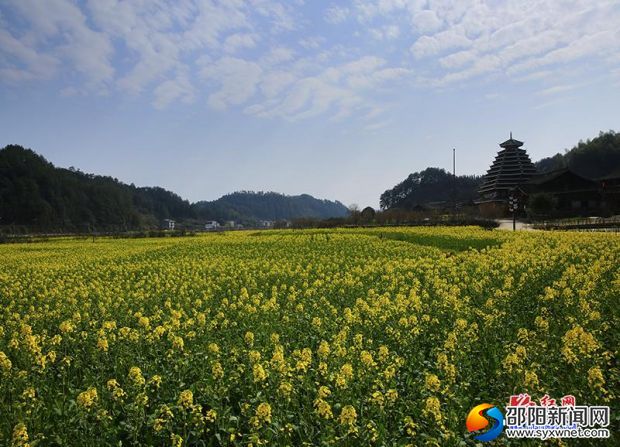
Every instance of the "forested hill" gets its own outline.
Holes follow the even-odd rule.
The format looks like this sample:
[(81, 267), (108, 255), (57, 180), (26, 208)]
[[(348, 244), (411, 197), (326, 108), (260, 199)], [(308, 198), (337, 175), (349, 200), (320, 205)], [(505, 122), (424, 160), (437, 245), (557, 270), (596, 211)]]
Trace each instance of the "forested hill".
[(247, 192), (231, 194), (215, 201), (191, 204), (174, 193), (158, 187), (138, 187), (120, 182), (115, 178), (84, 173), (78, 170), (58, 168), (33, 151), (16, 145), (10, 145), (0, 150), (0, 227), (31, 231), (117, 231), (158, 227), (163, 219), (170, 218), (181, 221), (201, 219), (224, 220), (237, 220), (249, 224), (254, 219), (290, 219), (302, 217), (334, 217), (344, 215), (347, 210), (341, 203), (319, 200), (307, 195), (289, 197), (274, 193), (255, 193)]
[(306, 194), (294, 196), (288, 196), (272, 192), (251, 192), (243, 191), (226, 195), (214, 201), (208, 202), (197, 202), (194, 206), (199, 217), (208, 219), (245, 220), (249, 219), (260, 220), (288, 220), (303, 217), (323, 219), (333, 217), (342, 217), (347, 215), (348, 209), (339, 201), (320, 200)]
[(468, 202), (477, 198), (477, 190), (481, 183), (481, 176), (459, 176), (455, 177), (443, 169), (435, 168), (428, 168), (422, 171), (410, 174), (404, 181), (398, 184), (393, 188), (384, 192), (380, 198), (380, 205), (382, 209), (411, 209), (418, 205), (422, 205), (432, 202), (443, 202), (452, 201), (456, 198), (458, 202)]
[(111, 177), (87, 174), (75, 169), (57, 168), (33, 151), (11, 144), (0, 151), (0, 225), (23, 226), (35, 231), (80, 231), (141, 228), (157, 226), (161, 219), (172, 217), (179, 219), (193, 217), (194, 212), (189, 202), (172, 193), (161, 188), (142, 188), (122, 183)]
[(545, 172), (566, 167), (587, 178), (596, 179), (615, 173), (620, 169), (620, 134), (611, 130), (607, 132), (600, 132), (598, 136), (592, 139), (581, 141), (571, 149), (562, 154), (558, 153), (551, 157), (545, 158), (535, 163), (539, 172)]

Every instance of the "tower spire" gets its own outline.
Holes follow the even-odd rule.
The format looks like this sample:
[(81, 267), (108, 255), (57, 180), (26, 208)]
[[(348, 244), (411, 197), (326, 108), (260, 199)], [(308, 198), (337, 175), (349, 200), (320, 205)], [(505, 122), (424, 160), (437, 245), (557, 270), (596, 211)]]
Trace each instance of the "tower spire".
[(510, 131), (510, 139), (512, 139), (512, 131)]

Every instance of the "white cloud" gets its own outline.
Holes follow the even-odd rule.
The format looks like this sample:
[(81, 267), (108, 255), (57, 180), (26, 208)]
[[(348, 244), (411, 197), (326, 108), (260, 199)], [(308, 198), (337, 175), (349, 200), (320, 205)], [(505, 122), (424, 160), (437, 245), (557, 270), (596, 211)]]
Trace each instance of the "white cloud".
[(256, 63), (237, 58), (227, 56), (222, 58), (215, 63), (204, 68), (201, 73), (207, 80), (219, 85), (219, 90), (209, 95), (208, 104), (215, 109), (224, 109), (231, 105), (239, 105), (250, 99), (254, 94), (261, 77), (262, 71), (261, 67)]
[(451, 49), (467, 47), (472, 46), (472, 41), (466, 37), (463, 28), (459, 26), (455, 26), (445, 31), (435, 34), (431, 36), (425, 35), (416, 40), (416, 41), (411, 47), (411, 52), (417, 57), (424, 57), (433, 56)]
[(398, 38), (400, 34), (400, 28), (395, 25), (389, 25), (379, 28), (372, 28), (369, 30), (372, 36), (373, 37), (378, 40), (390, 40)]
[(593, 34), (584, 36), (574, 41), (567, 45), (549, 52), (542, 56), (525, 61), (511, 68), (511, 72), (517, 72), (554, 64), (563, 64), (588, 56), (595, 54), (604, 54), (613, 51), (620, 51), (620, 33), (616, 30), (604, 30)]
[(361, 98), (353, 94), (346, 89), (318, 77), (308, 77), (297, 81), (280, 103), (275, 107), (265, 113), (264, 116), (278, 116), (293, 120), (307, 119), (325, 113), (331, 109), (336, 113), (341, 113), (355, 106), (361, 102)]
[(241, 49), (254, 48), (256, 45), (259, 38), (256, 34), (250, 33), (237, 33), (232, 35), (228, 36), (224, 42), (223, 47), (224, 51), (228, 53), (234, 53)]
[(189, 50), (204, 48), (217, 48), (219, 47), (222, 34), (235, 29), (244, 29), (250, 27), (250, 20), (241, 2), (234, 0), (222, 2), (217, 2), (210, 0), (206, 0), (195, 3), (194, 8), (194, 14), (193, 18), (183, 30), (181, 37), (181, 44)]
[[(17, 14), (30, 25), (28, 31), (18, 39), (4, 31), (0, 51), (11, 54), (25, 64), (26, 68), (7, 67), (3, 68), (4, 74), (13, 73), (14, 80), (44, 78), (52, 77), (56, 68), (63, 62), (68, 62), (70, 67), (83, 74), (87, 82), (94, 86), (98, 86), (103, 82), (111, 80), (115, 73), (110, 61), (113, 50), (109, 37), (104, 33), (92, 30), (87, 24), (87, 18), (77, 5), (67, 0), (50, 0), (43, 2), (32, 0), (22, 0), (11, 4)], [(51, 41), (55, 43), (45, 51), (43, 47)]]
[(477, 58), (476, 54), (472, 51), (467, 50), (449, 54), (439, 59), (439, 63), (444, 67), (450, 69), (454, 68), (458, 68), (468, 64), (472, 62)]
[(288, 87), (295, 82), (297, 78), (296, 75), (291, 72), (283, 71), (276, 71), (266, 74), (262, 79), (260, 85), (261, 91), (266, 98), (270, 99), (275, 97), (284, 91)]
[(349, 9), (345, 7), (336, 6), (332, 6), (326, 10), (325, 15), (325, 19), (328, 23), (333, 24), (338, 24), (344, 22), (348, 17), (350, 13)]
[(15, 38), (5, 30), (0, 29), (0, 47), (3, 53), (8, 60), (7, 66), (0, 68), (0, 78), (6, 81), (15, 82), (38, 79), (46, 79), (52, 77), (60, 65), (60, 61), (56, 58), (50, 55), (42, 54), (35, 49), (27, 45)]
[(299, 45), (306, 49), (316, 49), (320, 48), (323, 43), (325, 42), (325, 38), (318, 36), (308, 36), (310, 37), (303, 38), (299, 40)]
[(573, 90), (578, 87), (579, 87), (579, 84), (563, 84), (544, 89), (538, 92), (539, 95), (545, 96), (549, 96)]
[[(568, 0), (563, 4), (550, 0), (536, 0), (528, 2), (514, 1), (501, 3), (487, 2), (433, 2), (429, 4), (439, 19), (448, 24), (448, 28), (428, 32), (416, 40), (411, 47), (413, 57), (427, 61), (428, 69), (433, 68), (434, 73), (422, 78), (424, 83), (443, 86), (451, 83), (468, 81), (474, 78), (500, 74), (522, 81), (532, 81), (552, 73), (561, 78), (568, 74), (566, 66), (584, 58), (594, 59), (598, 65), (611, 62), (611, 55), (620, 53), (620, 33), (617, 28), (620, 18), (620, 4), (616, 2), (590, 2), (586, 0)], [(450, 9), (449, 4), (457, 7)]]
[(267, 100), (260, 103), (255, 103), (245, 109), (246, 113), (264, 117), (279, 117), (291, 120), (305, 119), (329, 112), (334, 119), (340, 119), (360, 110), (379, 109), (369, 97), (367, 93), (372, 93), (376, 88), (401, 78), (410, 73), (402, 67), (389, 67), (386, 60), (375, 56), (364, 56), (338, 65), (328, 66), (321, 71), (312, 75), (307, 74), (308, 67), (316, 67), (316, 64), (293, 65), (292, 71), (280, 71), (264, 74), (260, 87)]
[[(249, 0), (250, 7), (259, 14), (263, 16), (268, 17), (275, 31), (290, 31), (295, 29), (295, 20), (293, 12), (294, 6), (291, 4), (284, 2), (278, 2), (271, 0)], [(239, 0), (232, 0), (239, 2)]]
[(188, 78), (186, 73), (181, 73), (174, 79), (168, 79), (157, 86), (154, 91), (155, 98), (152, 104), (158, 109), (162, 109), (178, 99), (186, 103), (190, 103), (194, 101), (195, 97), (195, 90)]
[(416, 32), (423, 34), (425, 34), (436, 31), (442, 28), (443, 23), (437, 16), (433, 10), (425, 10), (417, 12), (413, 15), (412, 20), (413, 25)]
[(291, 49), (286, 47), (279, 46), (271, 49), (266, 55), (261, 58), (261, 64), (271, 65), (275, 65), (292, 60), (295, 56), (295, 52)]

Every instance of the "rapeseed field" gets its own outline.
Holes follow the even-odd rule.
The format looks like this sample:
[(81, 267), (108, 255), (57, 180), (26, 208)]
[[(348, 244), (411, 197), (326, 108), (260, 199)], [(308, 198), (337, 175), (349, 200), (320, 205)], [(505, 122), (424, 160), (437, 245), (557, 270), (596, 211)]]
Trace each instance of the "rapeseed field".
[[(618, 424), (620, 320), (620, 240), (617, 235), (570, 233), (508, 233), (469, 228), (303, 230), (219, 233), (185, 238), (139, 239), (61, 239), (48, 242), (0, 245), (0, 444), (16, 446), (55, 445), (289, 446), (308, 445), (440, 446), (474, 444), (464, 425), (468, 410), (483, 401), (505, 406), (511, 394), (528, 392), (532, 397), (574, 395), (578, 403), (612, 406), (612, 424)], [(498, 438), (494, 445), (510, 445), (510, 439)]]

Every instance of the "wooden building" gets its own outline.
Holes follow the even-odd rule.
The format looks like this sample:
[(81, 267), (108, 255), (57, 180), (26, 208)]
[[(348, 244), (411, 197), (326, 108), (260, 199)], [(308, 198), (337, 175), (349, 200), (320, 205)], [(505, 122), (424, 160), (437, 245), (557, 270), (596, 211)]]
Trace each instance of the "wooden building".
[(602, 203), (606, 211), (605, 215), (618, 214), (620, 213), (620, 169), (617, 170), (599, 179), (598, 179), (600, 187)]
[(582, 177), (568, 168), (563, 168), (534, 176), (526, 182), (518, 186), (518, 191), (526, 198), (527, 210), (529, 215), (541, 215), (552, 217), (585, 216), (600, 215), (606, 211), (599, 182)]

